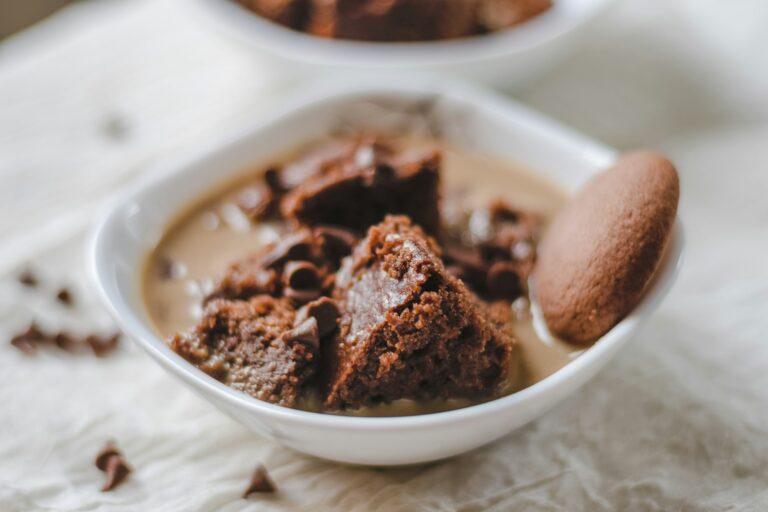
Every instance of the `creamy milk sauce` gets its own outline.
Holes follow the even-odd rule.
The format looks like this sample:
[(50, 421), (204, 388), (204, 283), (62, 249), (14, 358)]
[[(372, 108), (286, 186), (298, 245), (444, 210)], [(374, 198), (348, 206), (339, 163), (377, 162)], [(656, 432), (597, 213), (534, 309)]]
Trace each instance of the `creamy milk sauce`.
[[(158, 332), (164, 339), (194, 326), (201, 312), (201, 299), (211, 288), (215, 279), (232, 262), (243, 257), (280, 236), (279, 224), (265, 223), (252, 225), (233, 202), (234, 194), (244, 182), (254, 177), (251, 175), (203, 199), (181, 215), (169, 228), (154, 250), (148, 256), (144, 272), (143, 293), (148, 314)], [(466, 153), (444, 147), (442, 172), (443, 202), (447, 216), (462, 206), (483, 205), (494, 198), (503, 198), (516, 207), (535, 212), (548, 222), (564, 202), (566, 194), (555, 185), (525, 169), (508, 162)], [(535, 333), (528, 308), (523, 308), (515, 317), (513, 329), (519, 342), (517, 348), (519, 356), (500, 394), (508, 394), (542, 380), (564, 366), (576, 356), (581, 348), (557, 342), (550, 344), (543, 342)], [(419, 402), (404, 400), (342, 413), (350, 415), (389, 416), (421, 414), (464, 407), (477, 402), (462, 399)], [(309, 410), (319, 410), (318, 399), (308, 395), (300, 406)], [(515, 306), (526, 306), (524, 301)]]

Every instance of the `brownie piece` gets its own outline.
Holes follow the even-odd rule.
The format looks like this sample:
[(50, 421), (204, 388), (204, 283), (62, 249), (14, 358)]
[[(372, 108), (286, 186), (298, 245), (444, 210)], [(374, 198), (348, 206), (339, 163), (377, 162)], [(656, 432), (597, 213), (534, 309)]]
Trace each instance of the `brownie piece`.
[(447, 272), (440, 258), (438, 245), (405, 216), (387, 216), (382, 223), (371, 228), (367, 236), (344, 261), (337, 275), (336, 298), (341, 307), (338, 336), (324, 346), (326, 373), (324, 377), (326, 388), (324, 402), (329, 409), (356, 408), (364, 405), (404, 398), (416, 399), (470, 397), (491, 397), (506, 376), (514, 344), (513, 336), (487, 317), (484, 307), (467, 289), (464, 284)]
[(317, 322), (311, 317), (294, 326), (296, 312), (290, 300), (261, 295), (248, 301), (214, 300), (207, 304), (202, 318), (196, 327), (187, 333), (174, 336), (170, 341), (171, 348), (206, 373), (223, 382), (258, 399), (290, 407), (295, 406), (303, 385), (315, 373), (319, 344)]
[(361, 231), (378, 222), (388, 213), (407, 214), (418, 224), (430, 233), (436, 233), (439, 226), (439, 170), (441, 155), (437, 149), (397, 151), (373, 139), (361, 139), (353, 145), (334, 146), (328, 158), (316, 160), (313, 172), (309, 170), (310, 166), (305, 163), (298, 167), (286, 168), (280, 178), (296, 185), (284, 197), (280, 207), (283, 215), (300, 225), (328, 224), (342, 226)]
[(345, 39), (380, 41), (419, 41), (459, 37), (469, 35), (475, 32), (475, 0), (312, 0), (312, 7), (307, 31), (318, 36)]
[(303, 29), (308, 17), (309, 0), (238, 0), (239, 3), (246, 8), (274, 22), (296, 29)]

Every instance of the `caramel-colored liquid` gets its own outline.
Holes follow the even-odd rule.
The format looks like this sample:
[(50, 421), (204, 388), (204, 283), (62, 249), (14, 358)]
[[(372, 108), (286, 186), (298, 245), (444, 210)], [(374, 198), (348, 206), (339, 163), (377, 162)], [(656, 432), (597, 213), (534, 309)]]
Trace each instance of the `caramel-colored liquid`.
[[(251, 224), (233, 202), (234, 193), (246, 180), (240, 180), (193, 205), (172, 224), (146, 260), (143, 283), (143, 295), (148, 314), (162, 338), (190, 329), (197, 321), (201, 312), (201, 299), (229, 264), (279, 237), (279, 226), (271, 223)], [(466, 153), (443, 147), (442, 173), (443, 200), (446, 216), (462, 208), (487, 204), (490, 200), (501, 198), (518, 208), (536, 213), (547, 222), (565, 201), (567, 195), (555, 185), (521, 167), (508, 162)], [(579, 348), (558, 342), (545, 342), (536, 335), (528, 308), (519, 309), (519, 304), (512, 324), (518, 343), (508, 377), (498, 395), (506, 395), (538, 382), (563, 367), (577, 355)], [(389, 404), (377, 405), (343, 413), (351, 415), (392, 416), (421, 414), (465, 407), (477, 402), (460, 399), (427, 401), (399, 400)], [(319, 401), (310, 393), (299, 406), (308, 410), (320, 410)], [(168, 262), (173, 262), (170, 278)]]

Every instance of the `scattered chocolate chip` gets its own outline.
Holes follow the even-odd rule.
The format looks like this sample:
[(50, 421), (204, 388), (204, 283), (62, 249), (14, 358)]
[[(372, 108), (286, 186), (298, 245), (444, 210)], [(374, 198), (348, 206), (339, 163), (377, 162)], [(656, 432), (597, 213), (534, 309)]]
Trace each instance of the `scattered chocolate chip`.
[(83, 347), (82, 340), (75, 339), (70, 335), (64, 332), (60, 332), (53, 335), (49, 335), (46, 341), (52, 341), (55, 346), (67, 352), (76, 352)]
[(116, 349), (120, 338), (120, 333), (114, 333), (114, 334), (107, 336), (90, 335), (85, 338), (85, 342), (97, 357), (102, 357), (107, 355)]
[(283, 277), (284, 283), (287, 288), (292, 288), (296, 290), (319, 289), (321, 284), (320, 280), (319, 269), (312, 263), (305, 261), (290, 261), (284, 266)]
[(38, 285), (38, 281), (37, 277), (31, 270), (27, 269), (20, 273), (17, 277), (18, 282), (25, 286), (30, 287), (35, 287)]
[(300, 232), (286, 237), (280, 241), (267, 253), (262, 257), (260, 263), (266, 267), (272, 267), (289, 260), (308, 260), (311, 256), (312, 249), (306, 232)]
[(106, 473), (105, 481), (101, 489), (104, 492), (112, 490), (123, 482), (132, 471), (131, 467), (126, 462), (114, 443), (108, 442), (98, 453), (95, 460), (95, 464), (98, 469)]
[(493, 297), (511, 299), (515, 298), (523, 292), (523, 287), (516, 267), (513, 263), (505, 261), (498, 261), (491, 265), (488, 272), (487, 281), (487, 286), (489, 294)]
[(74, 303), (72, 294), (67, 287), (60, 289), (57, 294), (56, 299), (61, 303), (67, 306), (71, 306)]
[(305, 289), (297, 290), (293, 288), (286, 287), (283, 292), (284, 295), (292, 300), (299, 305), (304, 304), (319, 298), (322, 294), (321, 289)]
[(107, 463), (108, 459), (114, 456), (120, 456), (120, 453), (116, 446), (113, 442), (109, 441), (105, 445), (99, 452), (96, 457), (95, 462), (96, 467), (101, 471), (105, 471), (107, 467)]
[(271, 493), (276, 492), (277, 488), (271, 479), (265, 467), (260, 464), (255, 470), (252, 475), (249, 485), (243, 494), (243, 498), (246, 499), (257, 493)]
[(313, 317), (309, 317), (292, 329), (287, 331), (282, 334), (282, 337), (285, 342), (298, 342), (315, 347), (319, 347), (318, 321)]
[(315, 236), (322, 238), (330, 253), (336, 258), (340, 258), (350, 253), (352, 249), (358, 242), (358, 237), (353, 231), (343, 228), (335, 226), (325, 226), (316, 227), (314, 231)]
[(28, 355), (34, 354), (37, 348), (37, 344), (41, 342), (45, 339), (45, 335), (41, 332), (35, 323), (33, 323), (23, 332), (18, 334), (11, 339), (11, 344), (24, 353)]
[(119, 340), (119, 334), (108, 336), (89, 335), (85, 337), (77, 337), (65, 332), (48, 333), (44, 332), (33, 322), (24, 332), (18, 334), (11, 339), (11, 344), (28, 355), (33, 354), (40, 345), (49, 345), (71, 353), (81, 352), (89, 346), (97, 356), (103, 356), (115, 349)]
[(303, 306), (297, 311), (294, 323), (295, 327), (303, 323), (309, 318), (314, 318), (317, 322), (318, 336), (322, 338), (336, 330), (337, 326), (337, 321), (340, 315), (338, 306), (335, 301), (327, 297), (322, 297)]

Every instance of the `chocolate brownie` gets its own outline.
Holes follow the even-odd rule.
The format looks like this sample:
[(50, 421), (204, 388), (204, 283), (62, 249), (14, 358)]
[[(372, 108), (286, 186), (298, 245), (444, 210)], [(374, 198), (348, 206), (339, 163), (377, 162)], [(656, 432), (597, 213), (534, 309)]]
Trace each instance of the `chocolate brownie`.
[(484, 307), (460, 281), (445, 271), (437, 244), (405, 216), (387, 216), (382, 223), (370, 228), (366, 237), (343, 262), (337, 277), (335, 297), (342, 308), (338, 335), (325, 346), (326, 381), (325, 404), (330, 409), (349, 408), (404, 398), (412, 399), (492, 396), (506, 376), (515, 340), (487, 317)]
[(321, 37), (386, 42), (427, 41), (460, 38), (509, 28), (540, 14), (551, 7), (552, 0), (238, 0), (241, 5), (277, 23)]
[(309, 0), (237, 0), (241, 5), (272, 21), (292, 28), (301, 30), (305, 26), (308, 16)]
[(557, 336), (575, 343), (591, 343), (610, 330), (639, 303), (659, 265), (672, 234), (679, 196), (678, 175), (672, 163), (661, 155), (648, 151), (637, 151), (621, 156), (613, 166), (594, 177), (568, 204), (557, 216), (543, 239), (534, 275), (538, 300), (548, 327)]
[[(300, 225), (313, 225), (324, 224), (341, 226), (361, 231), (378, 222), (388, 213), (409, 215), (413, 221), (430, 233), (436, 233), (439, 227), (439, 170), (441, 155), (437, 149), (398, 151), (373, 139), (363, 139), (350, 146), (337, 147), (337, 153), (326, 159), (318, 159), (312, 173), (305, 164), (297, 168), (287, 168), (280, 176), (287, 182), (298, 183), (282, 199), (281, 210), (285, 217)], [(295, 174), (300, 174), (303, 180), (294, 179)]]
[(212, 300), (206, 305), (202, 319), (195, 328), (184, 334), (174, 336), (170, 342), (171, 348), (200, 369), (217, 379), (256, 398), (289, 407), (295, 406), (303, 386), (315, 373), (319, 346), (318, 324), (314, 317), (305, 315), (297, 325), (293, 325), (297, 314), (291, 301), (286, 298), (278, 299), (265, 295), (259, 295), (247, 301), (236, 301), (221, 299)]
[(380, 41), (414, 41), (453, 38), (470, 34), (475, 31), (475, 0), (453, 0), (449, 2), (442, 0), (312, 0), (312, 9), (307, 31), (315, 35), (335, 38)]

